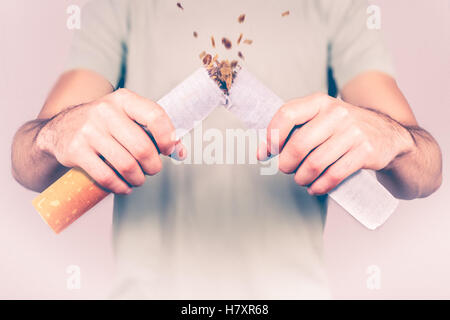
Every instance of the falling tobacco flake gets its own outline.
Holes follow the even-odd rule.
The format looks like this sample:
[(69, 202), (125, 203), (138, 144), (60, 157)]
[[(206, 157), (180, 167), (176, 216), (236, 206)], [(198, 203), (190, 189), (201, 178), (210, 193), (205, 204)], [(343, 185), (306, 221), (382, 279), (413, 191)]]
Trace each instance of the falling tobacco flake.
[(224, 37), (223, 39), (222, 37), (222, 43), (225, 47), (225, 48), (229, 50), (230, 49), (232, 48), (232, 42), (228, 39)]
[(213, 48), (215, 48), (215, 40), (213, 36), (211, 36), (211, 43)]
[(241, 14), (238, 18), (238, 22), (241, 23), (243, 23), (245, 20), (246, 15), (245, 14)]
[(241, 51), (239, 51), (238, 54), (239, 58), (241, 58), (242, 60), (246, 60), (245, 59)]
[(241, 33), (237, 41), (238, 46), (239, 45), (243, 37), (243, 34)]
[(253, 40), (247, 39), (246, 39), (242, 42), (245, 44), (251, 45), (253, 42)]
[(218, 61), (218, 54), (212, 59), (210, 54), (205, 54), (202, 60), (209, 75), (218, 85), (221, 90), (227, 95), (239, 69), (240, 68), (237, 61), (234, 60), (230, 63), (228, 60)]
[(177, 7), (181, 9), (182, 10), (184, 10), (184, 8), (180, 2), (178, 2), (177, 5)]
[(195, 31), (194, 30), (193, 35), (196, 39), (198, 37), (198, 33)]
[(205, 54), (203, 58), (202, 57), (202, 61), (204, 65), (208, 65), (210, 64), (212, 60), (212, 56), (209, 54)]
[(289, 15), (290, 13), (290, 11), (289, 10), (284, 12), (280, 15), (283, 17), (285, 17)]

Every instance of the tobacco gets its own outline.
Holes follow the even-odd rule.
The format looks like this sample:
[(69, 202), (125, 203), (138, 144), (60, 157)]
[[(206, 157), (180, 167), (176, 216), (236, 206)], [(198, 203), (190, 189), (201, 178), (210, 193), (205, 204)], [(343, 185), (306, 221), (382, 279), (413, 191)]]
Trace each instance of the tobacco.
[(229, 60), (218, 61), (218, 55), (215, 55), (213, 59), (210, 54), (204, 54), (202, 61), (210, 77), (217, 83), (219, 87), (224, 93), (228, 95), (230, 89), (240, 67), (236, 60), (229, 62)]
[[(210, 54), (203, 51), (199, 56), (209, 75), (218, 85), (221, 90), (226, 94), (228, 94), (234, 79), (237, 73), (241, 68), (237, 60), (230, 61), (226, 60), (219, 61), (217, 53), (214, 57)], [(238, 46), (242, 43), (248, 45), (252, 45), (253, 40), (249, 39), (243, 39), (243, 33), (240, 34), (236, 42)], [(228, 38), (224, 37), (222, 39), (222, 43), (227, 50), (232, 49), (232, 43)], [(244, 23), (246, 16), (245, 12), (238, 17), (238, 23)], [(216, 48), (216, 44), (214, 36), (210, 37), (212, 48)], [(238, 50), (237, 54), (240, 59), (245, 61), (245, 58), (242, 52)], [(290, 10), (280, 13), (283, 18), (290, 15)], [(180, 2), (176, 4), (180, 9), (184, 10)], [(193, 34), (196, 39), (199, 35), (194, 30)]]
[(243, 37), (243, 34), (241, 33), (237, 41), (238, 46), (239, 45)]
[(184, 10), (184, 8), (180, 2), (178, 2), (177, 5), (177, 7), (181, 9), (182, 10)]
[(222, 43), (227, 50), (228, 48), (228, 50), (232, 48), (232, 42), (228, 39), (224, 37), (223, 39), (222, 37)]

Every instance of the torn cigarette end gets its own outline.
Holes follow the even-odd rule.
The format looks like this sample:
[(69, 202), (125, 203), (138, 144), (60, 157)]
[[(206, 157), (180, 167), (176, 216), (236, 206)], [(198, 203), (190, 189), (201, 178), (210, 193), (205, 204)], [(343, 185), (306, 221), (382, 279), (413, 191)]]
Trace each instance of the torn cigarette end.
[(228, 95), (230, 89), (238, 71), (239, 71), (240, 67), (236, 60), (231, 61), (227, 60), (218, 61), (218, 54), (214, 58), (209, 54), (202, 55), (204, 54), (202, 52), (201, 57), (202, 61), (210, 77), (217, 83), (219, 87), (224, 93)]

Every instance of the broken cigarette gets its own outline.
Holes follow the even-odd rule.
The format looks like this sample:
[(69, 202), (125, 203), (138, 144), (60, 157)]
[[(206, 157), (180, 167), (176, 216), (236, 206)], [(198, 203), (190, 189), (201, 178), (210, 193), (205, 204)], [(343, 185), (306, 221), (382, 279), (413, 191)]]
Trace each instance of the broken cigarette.
[[(33, 205), (47, 224), (52, 228), (55, 233), (59, 233), (107, 196), (108, 192), (103, 189), (81, 169), (73, 168), (56, 181), (33, 200)], [(164, 108), (176, 129), (177, 138), (180, 138), (192, 129), (202, 120), (208, 116), (210, 112), (218, 106), (226, 104), (226, 98), (225, 94), (210, 77), (208, 72), (204, 67), (199, 69), (159, 100), (158, 104)]]

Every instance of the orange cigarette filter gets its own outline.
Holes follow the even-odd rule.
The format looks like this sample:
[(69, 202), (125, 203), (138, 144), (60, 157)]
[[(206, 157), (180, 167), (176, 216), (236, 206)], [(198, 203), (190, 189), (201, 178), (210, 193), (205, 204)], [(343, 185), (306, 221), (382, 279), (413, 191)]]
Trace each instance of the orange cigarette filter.
[(106, 197), (108, 193), (97, 185), (94, 180), (87, 175), (82, 169), (77, 168), (73, 168), (56, 181), (33, 200), (33, 205), (47, 224), (52, 228), (54, 232), (58, 234), (95, 205)]

